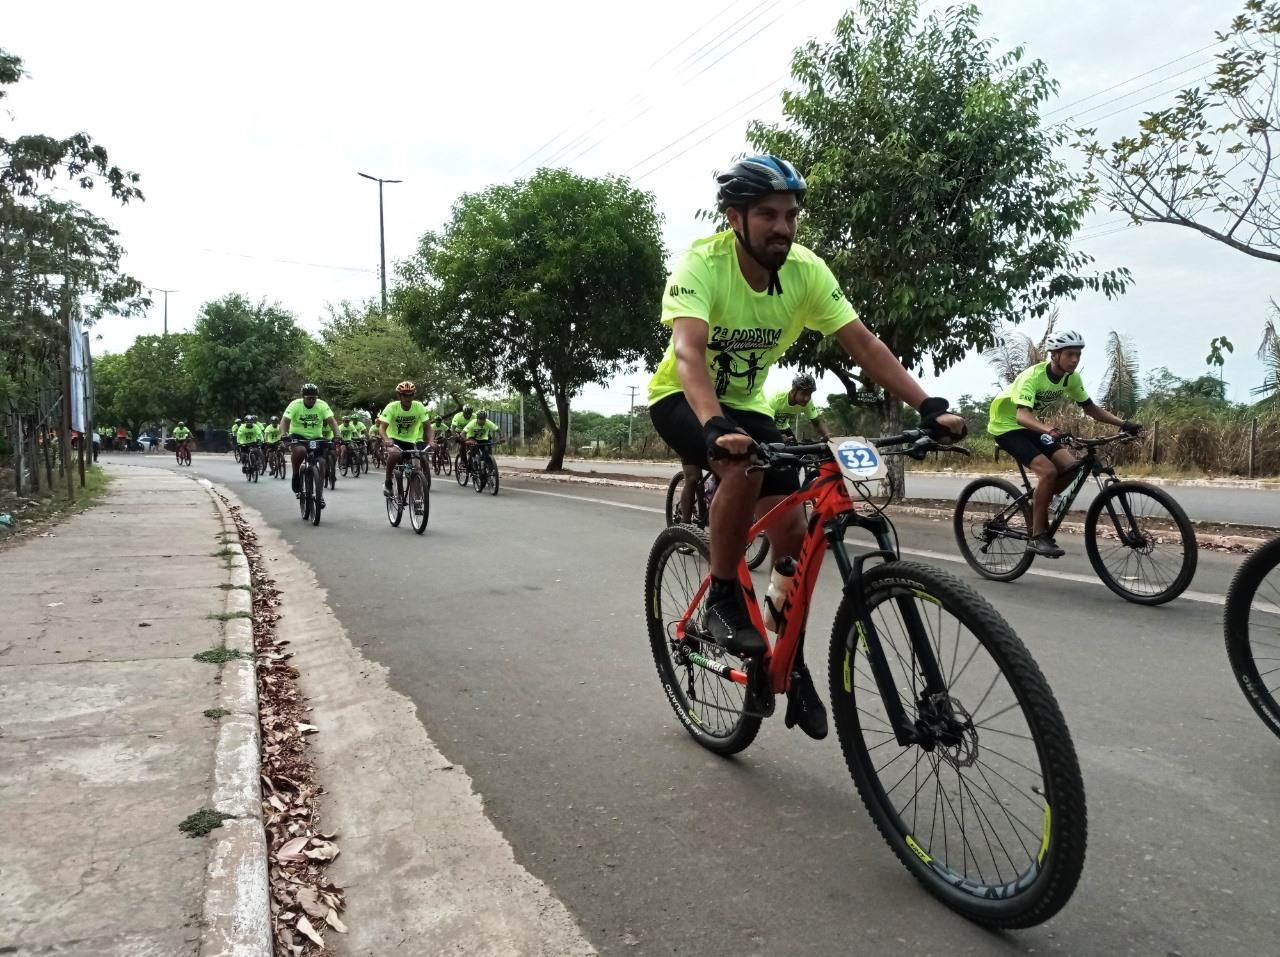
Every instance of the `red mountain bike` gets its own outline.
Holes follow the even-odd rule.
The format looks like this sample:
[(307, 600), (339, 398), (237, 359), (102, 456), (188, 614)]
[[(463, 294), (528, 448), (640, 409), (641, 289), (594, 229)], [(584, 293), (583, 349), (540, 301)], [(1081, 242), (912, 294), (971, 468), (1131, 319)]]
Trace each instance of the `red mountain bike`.
[[(899, 560), (896, 532), (881, 509), (857, 513), (850, 492), (870, 501), (866, 483), (884, 475), (884, 455), (922, 456), (941, 447), (921, 430), (892, 437), (800, 445), (759, 445), (760, 468), (812, 468), (817, 473), (751, 528), (751, 537), (770, 527), (787, 509), (813, 503), (796, 570), (778, 615), (777, 639), (761, 659), (742, 660), (711, 640), (704, 623), (711, 554), (705, 531), (684, 524), (662, 530), (647, 560), (645, 609), (651, 645), (666, 697), (691, 737), (710, 751), (726, 756), (746, 749), (790, 685), (795, 657), (803, 641), (810, 602), (826, 551), (834, 554), (844, 591), (832, 628), (829, 667), (832, 715), (849, 772), (874, 823), (902, 863), (943, 903), (980, 924), (1003, 928), (1029, 927), (1050, 918), (1068, 902), (1083, 869), (1087, 834), (1085, 794), (1071, 737), (1050, 688), (1023, 643), (995, 609), (960, 579), (927, 565)], [(877, 548), (851, 555), (842, 540), (851, 526), (871, 532)], [(766, 634), (745, 560), (738, 567), (753, 621)]]

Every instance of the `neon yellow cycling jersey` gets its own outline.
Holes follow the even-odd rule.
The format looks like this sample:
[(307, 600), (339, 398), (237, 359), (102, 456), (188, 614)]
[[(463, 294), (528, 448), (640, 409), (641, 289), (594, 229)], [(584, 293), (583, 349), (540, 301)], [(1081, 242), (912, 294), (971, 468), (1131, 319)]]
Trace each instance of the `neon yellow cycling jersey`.
[(480, 441), (489, 441), (500, 429), (493, 420), (487, 420), (482, 423), (473, 418), (463, 429), (463, 435), (468, 439), (474, 439)]
[(242, 424), (237, 431), (236, 438), (238, 444), (247, 444), (262, 441), (263, 437), (263, 429), (259, 424), (247, 425)]
[[(794, 244), (779, 274), (784, 294), (771, 296), (751, 289), (740, 270), (732, 230), (694, 242), (670, 275), (663, 299), (661, 323), (671, 327), (677, 318), (692, 317), (708, 323), (707, 367), (720, 402), (735, 409), (773, 415), (763, 390), (769, 369), (806, 328), (828, 337), (858, 317), (825, 262), (804, 246)], [(682, 391), (672, 341), (648, 386), (649, 405)]]
[(177, 426), (173, 431), (173, 436), (176, 440), (181, 441), (188, 439), (192, 432), (184, 426)]
[(1081, 405), (1090, 401), (1086, 388), (1078, 372), (1071, 373), (1056, 382), (1048, 374), (1049, 361), (1045, 361), (1029, 367), (1017, 376), (1013, 382), (993, 400), (989, 410), (988, 432), (992, 435), (1000, 435), (1022, 427), (1017, 420), (1017, 408), (1024, 407), (1033, 410), (1037, 415), (1053, 401), (1064, 394)]
[(463, 412), (459, 411), (452, 419), (450, 423), (450, 428), (456, 432), (461, 432), (470, 420)]
[(267, 442), (274, 443), (279, 442), (281, 437), (281, 431), (278, 425), (272, 424), (264, 427), (264, 438)]
[(418, 400), (412, 400), (408, 409), (404, 409), (400, 400), (393, 400), (380, 412), (379, 421), (387, 423), (387, 436), (392, 439), (410, 443), (419, 441), (423, 433), (423, 426), (429, 415), (425, 406)]
[(304, 399), (298, 398), (291, 402), (282, 415), (290, 421), (289, 429), (291, 434), (310, 439), (333, 438), (327, 423), (333, 414), (326, 402), (317, 398), (311, 408), (306, 407)]
[(339, 436), (345, 440), (349, 440), (353, 438), (357, 437), (361, 434), (354, 423), (340, 423), (339, 428)]
[(770, 396), (769, 403), (775, 423), (782, 426), (789, 426), (791, 417), (797, 413), (803, 413), (809, 421), (816, 421), (819, 416), (814, 402), (810, 399), (807, 403), (800, 405), (792, 404), (790, 400), (790, 390), (783, 390)]

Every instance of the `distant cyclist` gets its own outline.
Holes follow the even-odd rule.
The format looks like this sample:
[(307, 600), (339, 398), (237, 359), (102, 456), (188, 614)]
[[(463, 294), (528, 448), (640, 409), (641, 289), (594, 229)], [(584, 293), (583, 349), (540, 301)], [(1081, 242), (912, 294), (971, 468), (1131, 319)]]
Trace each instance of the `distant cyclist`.
[(279, 424), (279, 416), (272, 416), (269, 422), (265, 427), (263, 431), (264, 440), (269, 444), (274, 445), (280, 442), (282, 434)]
[(477, 458), (483, 460), (491, 458), (491, 445), (495, 438), (501, 439), (500, 430), (496, 423), (489, 419), (487, 411), (481, 410), (475, 413), (475, 417), (463, 428), (463, 439), (469, 442), (474, 442), (474, 450), (471, 457), (473, 461)]
[(183, 421), (179, 421), (175, 427), (172, 434), (176, 444), (175, 454), (180, 462), (182, 452), (187, 449), (191, 435), (191, 431), (186, 427)]
[[(964, 420), (947, 413), (948, 401), (928, 394), (887, 347), (858, 318), (827, 264), (810, 250), (794, 244), (798, 213), (807, 189), (803, 178), (790, 162), (768, 155), (742, 159), (718, 177), (717, 205), (731, 228), (694, 244), (677, 263), (665, 286), (661, 322), (672, 329), (672, 339), (648, 389), (649, 411), (658, 434), (686, 461), (715, 471), (720, 478), (710, 513), (711, 581), (706, 606), (706, 626), (713, 640), (742, 658), (764, 654), (768, 644), (751, 621), (737, 576), (753, 516), (760, 517), (799, 487), (795, 470), (749, 471), (754, 443), (783, 441), (762, 388), (769, 369), (806, 328), (834, 338), (870, 378), (919, 411), (927, 427), (943, 434), (964, 435)], [(797, 724), (813, 738), (826, 737), (829, 722), (800, 650), (785, 718), (788, 728)], [(777, 558), (798, 555), (805, 531), (802, 510), (794, 507), (768, 533)]]
[(301, 391), (301, 397), (293, 400), (286, 409), (281, 419), (281, 428), (291, 445), (292, 479), (292, 489), (296, 495), (301, 495), (299, 468), (306, 455), (306, 443), (313, 440), (324, 440), (324, 434), (327, 430), (330, 437), (339, 428), (329, 404), (318, 398), (318, 387), (313, 383), (305, 383)]
[(1085, 342), (1081, 334), (1070, 329), (1050, 334), (1046, 344), (1050, 359), (1026, 368), (990, 405), (988, 430), (1000, 448), (1035, 474), (1037, 481), (1034, 493), (1032, 527), (1027, 549), (1042, 557), (1059, 558), (1065, 553), (1048, 534), (1049, 508), (1053, 495), (1070, 485), (1077, 460), (1064, 445), (1070, 434), (1045, 423), (1037, 415), (1055, 400), (1065, 396), (1078, 404), (1084, 414), (1097, 421), (1116, 426), (1127, 433), (1136, 435), (1142, 430), (1139, 424), (1123, 420), (1095, 404), (1090, 398), (1078, 370)]
[(788, 439), (795, 439), (792, 423), (793, 417), (797, 414), (803, 413), (823, 439), (829, 439), (832, 435), (818, 414), (812, 399), (816, 388), (816, 382), (813, 376), (808, 374), (799, 374), (794, 378), (790, 389), (777, 392), (770, 396), (768, 401), (774, 417), (774, 421), (780, 432)]
[(397, 399), (392, 401), (382, 410), (377, 419), (380, 437), (386, 445), (387, 458), (384, 487), (384, 496), (393, 498), (392, 476), (401, 459), (401, 452), (416, 449), (417, 443), (430, 438), (429, 414), (425, 406), (415, 398), (416, 388), (412, 381), (404, 381), (397, 385)]
[(253, 447), (262, 442), (264, 435), (263, 428), (257, 421), (254, 415), (246, 415), (236, 434), (237, 445), (245, 450), (241, 457), (242, 472), (248, 473), (250, 468), (250, 453)]

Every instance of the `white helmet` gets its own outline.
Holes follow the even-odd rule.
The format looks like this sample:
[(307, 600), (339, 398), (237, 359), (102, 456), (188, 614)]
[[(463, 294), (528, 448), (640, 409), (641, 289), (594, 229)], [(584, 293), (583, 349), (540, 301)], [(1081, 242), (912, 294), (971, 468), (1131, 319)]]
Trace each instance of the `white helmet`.
[(1062, 330), (1051, 333), (1046, 342), (1046, 349), (1050, 352), (1065, 348), (1085, 348), (1085, 341), (1081, 334), (1073, 330)]

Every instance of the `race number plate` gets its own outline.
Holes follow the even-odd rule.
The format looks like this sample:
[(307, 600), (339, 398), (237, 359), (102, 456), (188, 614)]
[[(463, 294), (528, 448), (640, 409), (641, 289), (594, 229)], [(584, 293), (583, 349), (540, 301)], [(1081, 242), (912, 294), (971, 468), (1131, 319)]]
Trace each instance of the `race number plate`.
[(884, 478), (887, 473), (887, 468), (876, 447), (862, 437), (838, 437), (828, 440), (835, 459), (848, 482), (868, 482)]
[(318, 448), (318, 441), (314, 440), (308, 441), (308, 448), (313, 451)]

